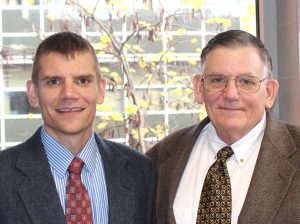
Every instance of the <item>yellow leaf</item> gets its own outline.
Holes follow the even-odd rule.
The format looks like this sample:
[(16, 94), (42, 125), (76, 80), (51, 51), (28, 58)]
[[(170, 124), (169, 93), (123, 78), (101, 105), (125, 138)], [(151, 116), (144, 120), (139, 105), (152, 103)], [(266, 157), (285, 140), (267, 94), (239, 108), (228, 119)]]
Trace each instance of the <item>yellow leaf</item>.
[(254, 16), (256, 11), (256, 8), (254, 2), (253, 4), (249, 4), (247, 8), (247, 15), (250, 16)]
[(177, 72), (175, 71), (168, 71), (167, 74), (171, 77), (175, 77), (177, 74)]
[(110, 72), (109, 68), (107, 67), (100, 67), (100, 71), (104, 73), (106, 73)]
[(112, 112), (112, 110), (111, 106), (105, 103), (100, 104), (102, 105), (97, 105), (97, 109), (102, 112)]
[(127, 43), (124, 45), (124, 49), (127, 50), (131, 49), (131, 45)]
[(100, 41), (102, 41), (104, 43), (110, 43), (111, 41), (110, 37), (106, 35), (101, 35), (100, 37)]
[(180, 82), (186, 79), (189, 80), (190, 79), (189, 76), (185, 75), (187, 76), (178, 76), (174, 77), (172, 81), (173, 83)]
[(111, 120), (109, 116), (101, 116), (101, 120), (104, 120), (102, 121), (107, 120), (107, 121)]
[(204, 4), (204, 0), (192, 0), (192, 6), (196, 11), (200, 9), (203, 5)]
[(55, 20), (55, 16), (51, 13), (48, 13), (47, 15), (47, 19), (50, 21), (54, 21)]
[(125, 112), (130, 113), (128, 114), (133, 114), (137, 112), (138, 111), (138, 107), (136, 105), (132, 104), (130, 105), (129, 105), (125, 108)]
[(174, 58), (174, 52), (168, 51), (170, 52), (167, 52), (164, 56), (163, 60), (165, 61), (163, 62), (169, 63), (167, 62), (172, 62)]
[(152, 100), (151, 103), (152, 104), (150, 105), (159, 106), (159, 102), (156, 100)]
[(155, 127), (155, 129), (162, 129), (162, 125), (161, 124), (157, 124)]
[(136, 73), (136, 70), (132, 68), (129, 69), (131, 73)]
[(196, 48), (195, 51), (197, 53), (201, 53), (202, 51), (202, 49), (200, 48)]
[(185, 91), (187, 95), (188, 93), (188, 95), (194, 92), (193, 91), (191, 88), (186, 88)]
[(128, 6), (125, 6), (121, 8), (120, 7), (119, 12), (124, 13), (128, 12)]
[(186, 29), (184, 28), (179, 28), (177, 31), (177, 35), (181, 36), (185, 34), (186, 33)]
[(193, 43), (193, 44), (198, 42), (198, 39), (197, 38), (194, 38), (190, 39), (190, 42)]
[(151, 93), (152, 96), (157, 96), (159, 94), (158, 91), (153, 90)]
[(106, 127), (107, 126), (107, 122), (101, 122), (97, 125), (97, 129), (102, 129)]
[(143, 108), (146, 109), (149, 107), (148, 103), (144, 100), (139, 100), (138, 105)]
[(111, 117), (113, 121), (121, 122), (124, 121), (124, 117), (123, 114), (119, 113), (116, 113), (111, 116)]
[(200, 108), (200, 112), (206, 114), (206, 109), (204, 105), (202, 104)]
[(138, 139), (139, 137), (138, 131), (135, 129), (134, 128), (131, 132), (132, 136), (133, 134), (134, 139)]
[(116, 72), (111, 72), (111, 74), (110, 75), (115, 78), (119, 77), (119, 74)]
[(34, 0), (26, 0), (27, 4), (32, 5), (34, 4)]
[(121, 84), (122, 83), (122, 79), (119, 77), (118, 77), (114, 78), (114, 79), (117, 84)]
[(141, 53), (145, 51), (138, 45), (133, 45), (133, 47), (132, 48), (136, 51)]
[(145, 6), (146, 10), (150, 11), (151, 9), (149, 1), (147, 1)]
[(171, 94), (175, 93), (177, 96), (181, 96), (182, 94), (182, 88), (177, 88), (175, 89), (170, 91), (170, 95)]
[(204, 119), (206, 116), (205, 114), (201, 113), (199, 113), (199, 119), (200, 121)]
[(27, 115), (28, 119), (32, 119), (34, 116), (34, 114), (32, 113), (28, 113)]
[(103, 55), (107, 54), (103, 51), (99, 51), (98, 53), (97, 51), (97, 55)]
[(153, 78), (153, 74), (149, 73), (147, 73), (146, 75), (145, 73), (145, 78), (147, 78), (150, 82)]
[(93, 48), (96, 50), (102, 50), (106, 48), (107, 46), (107, 44), (100, 42), (96, 43), (92, 43)]
[[(132, 128), (131, 133), (135, 139), (138, 139), (139, 138), (139, 134), (137, 130), (135, 129), (133, 129)], [(140, 133), (144, 136), (150, 131), (146, 128), (143, 128), (141, 132), (143, 133)]]
[(166, 92), (161, 91), (160, 94), (162, 96), (166, 96)]
[(140, 60), (139, 58), (139, 63), (138, 61), (140, 68), (144, 68), (148, 65), (147, 64), (143, 59), (142, 57)]
[(228, 27), (232, 26), (232, 22), (231, 19), (224, 19), (222, 23), (224, 26)]
[(190, 58), (188, 58), (188, 62), (192, 65), (196, 65), (197, 63), (194, 59)]
[(187, 56), (181, 55), (180, 55), (176, 57), (179, 59), (184, 60), (188, 59), (187, 58)]

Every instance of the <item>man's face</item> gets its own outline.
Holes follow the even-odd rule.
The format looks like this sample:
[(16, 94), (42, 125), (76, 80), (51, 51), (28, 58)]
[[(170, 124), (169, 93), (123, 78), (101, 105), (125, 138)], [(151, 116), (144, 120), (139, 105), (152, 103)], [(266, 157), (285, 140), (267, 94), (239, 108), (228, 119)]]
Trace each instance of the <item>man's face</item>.
[(97, 103), (102, 103), (105, 91), (105, 80), (97, 79), (94, 60), (92, 56), (88, 51), (82, 53), (76, 53), (74, 58), (63, 56), (57, 53), (50, 53), (43, 55), (40, 59), (40, 71), (38, 75), (38, 81), (37, 85), (32, 81), (28, 81), (27, 86), (27, 91), (30, 103), (34, 107), (39, 107), (43, 118), (46, 131), (51, 135), (59, 140), (65, 136), (78, 135), (88, 137), (92, 134), (92, 126), (95, 116)]
[[(198, 102), (200, 103), (204, 102), (209, 117), (213, 125), (216, 129), (218, 135), (222, 140), (228, 144), (232, 144), (250, 131), (262, 118), (266, 108), (271, 108), (275, 100), (276, 93), (278, 88), (278, 82), (272, 79), (268, 79), (261, 82), (259, 91), (252, 93), (240, 93), (233, 79), (229, 79), (227, 86), (224, 90), (218, 92), (214, 91), (209, 91), (203, 86), (200, 75), (196, 75), (193, 81), (195, 89), (195, 96)], [(238, 47), (234, 48), (218, 47), (209, 53), (205, 62), (202, 75), (206, 76), (222, 74), (234, 78), (241, 75), (248, 75), (258, 77), (260, 80), (267, 77), (265, 67), (256, 49), (251, 47)]]

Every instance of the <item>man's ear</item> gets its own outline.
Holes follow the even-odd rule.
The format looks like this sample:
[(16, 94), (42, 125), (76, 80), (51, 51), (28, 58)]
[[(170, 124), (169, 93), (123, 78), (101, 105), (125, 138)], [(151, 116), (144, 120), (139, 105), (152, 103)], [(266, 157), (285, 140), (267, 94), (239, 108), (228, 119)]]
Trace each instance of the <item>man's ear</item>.
[(27, 94), (29, 102), (32, 107), (39, 107), (39, 103), (37, 91), (37, 87), (35, 83), (33, 82), (35, 81), (30, 80), (28, 81), (27, 82), (27, 86), (26, 84), (27, 90)]
[(271, 79), (267, 80), (268, 83), (266, 85), (267, 96), (266, 98), (265, 107), (266, 109), (270, 109), (273, 105), (276, 99), (277, 92), (279, 88), (279, 84), (277, 80), (273, 79)]
[(98, 98), (97, 103), (100, 104), (103, 102), (105, 94), (106, 80), (102, 78), (97, 81), (98, 83)]
[(200, 74), (196, 74), (193, 78), (193, 83), (195, 99), (197, 103), (202, 104), (204, 100), (203, 99), (203, 84), (201, 80), (201, 76), (202, 77)]

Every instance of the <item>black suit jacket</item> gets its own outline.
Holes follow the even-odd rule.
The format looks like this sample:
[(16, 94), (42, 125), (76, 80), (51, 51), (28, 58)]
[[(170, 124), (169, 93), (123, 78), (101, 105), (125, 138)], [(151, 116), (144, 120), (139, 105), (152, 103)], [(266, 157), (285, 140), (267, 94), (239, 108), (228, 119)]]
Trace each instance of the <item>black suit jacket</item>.
[[(65, 218), (44, 148), (41, 141), (39, 129), (32, 137), (25, 142), (9, 149), (4, 150), (0, 152), (0, 224), (65, 224)], [(153, 173), (151, 160), (134, 149), (124, 145), (102, 139), (95, 135), (97, 144), (103, 161), (108, 194), (109, 216), (109, 223), (114, 224), (151, 224), (151, 219), (153, 188)]]
[[(285, 224), (300, 223), (300, 127), (287, 124), (268, 116), (264, 135), (248, 191), (238, 221), (239, 224), (261, 224), (280, 223)], [(173, 211), (173, 205), (178, 186), (193, 147), (199, 135), (209, 120), (207, 117), (204, 121), (197, 125), (180, 130), (168, 136), (149, 150), (147, 154), (152, 158), (155, 166), (157, 183), (155, 210), (155, 223), (162, 224), (172, 224), (176, 223)]]

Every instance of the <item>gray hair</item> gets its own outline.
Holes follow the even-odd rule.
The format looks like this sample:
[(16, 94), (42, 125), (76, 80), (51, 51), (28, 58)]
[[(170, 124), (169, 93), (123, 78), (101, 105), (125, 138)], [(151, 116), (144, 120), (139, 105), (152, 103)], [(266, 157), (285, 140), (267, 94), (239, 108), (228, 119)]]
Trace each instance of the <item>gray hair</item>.
[(230, 48), (241, 47), (253, 47), (257, 49), (260, 56), (262, 60), (265, 65), (267, 74), (269, 78), (273, 78), (272, 67), (272, 61), (268, 51), (265, 47), (261, 40), (249, 33), (241, 30), (230, 30), (228, 31), (222, 32), (213, 37), (206, 45), (203, 49), (201, 55), (201, 68), (203, 68), (203, 66), (209, 53), (213, 50), (218, 47), (226, 47)]

